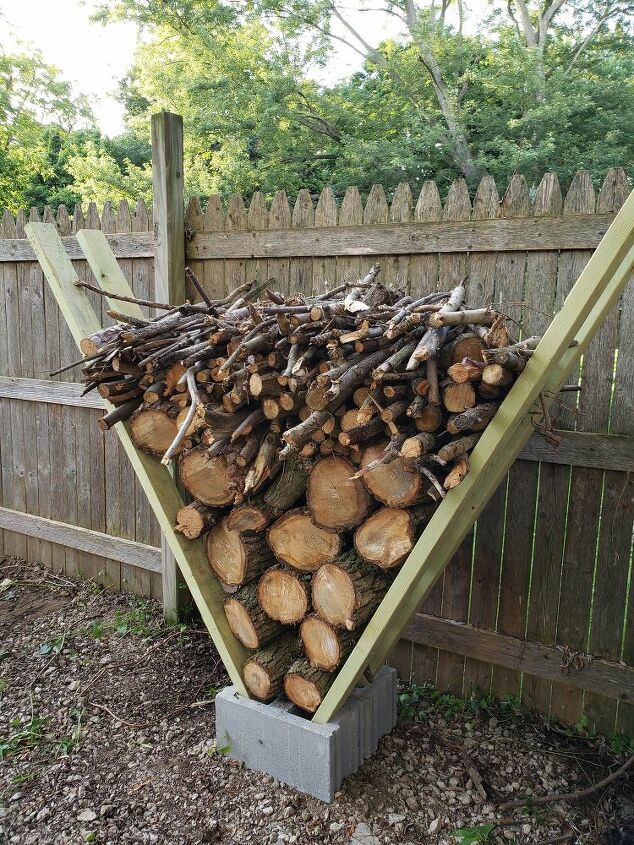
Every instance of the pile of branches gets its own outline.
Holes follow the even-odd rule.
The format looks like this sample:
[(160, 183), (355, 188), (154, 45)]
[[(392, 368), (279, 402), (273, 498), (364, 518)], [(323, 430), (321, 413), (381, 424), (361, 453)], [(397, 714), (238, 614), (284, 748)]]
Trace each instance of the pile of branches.
[(110, 311), (120, 322), (84, 340), (83, 381), (116, 406), (99, 421), (102, 430), (129, 418), (129, 432), (137, 447), (167, 462), (176, 459), (180, 483), (193, 500), (179, 512), (176, 529), (192, 540), (204, 534), (209, 562), (227, 590), (226, 612), (233, 634), (253, 652), (244, 669), (246, 685), (256, 697), (268, 701), (282, 690), (299, 706), (312, 713), (320, 704), (340, 664), (348, 655), (439, 502), (468, 475), (470, 453), (537, 345), (537, 337), (513, 343), (503, 316), (489, 307), (473, 307), (465, 302), (465, 284), (417, 298), (379, 284), (376, 264), (364, 279), (315, 296), (284, 296), (270, 287), (245, 285), (222, 299), (209, 299), (190, 272), (204, 302), (172, 307), (156, 319), (135, 319)]

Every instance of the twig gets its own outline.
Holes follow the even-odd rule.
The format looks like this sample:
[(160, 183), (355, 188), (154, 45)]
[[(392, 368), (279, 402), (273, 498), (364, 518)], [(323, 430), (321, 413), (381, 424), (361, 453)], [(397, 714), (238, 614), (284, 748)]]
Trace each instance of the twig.
[(178, 431), (176, 436), (161, 460), (161, 465), (168, 465), (171, 459), (185, 438), (190, 425), (193, 420), (198, 408), (200, 401), (195, 379), (196, 367), (190, 367), (184, 375), (190, 396), (191, 403), (186, 417)]
[(570, 802), (584, 798), (594, 794), (619, 778), (634, 764), (634, 755), (632, 755), (616, 770), (590, 787), (585, 789), (570, 793), (551, 794), (543, 796), (529, 796), (525, 798), (505, 803), (499, 806), (500, 811), (517, 808), (529, 805), (543, 804), (557, 802)]
[(213, 302), (204, 290), (193, 270), (188, 266), (184, 268), (186, 277), (191, 283), (208, 307), (209, 306), (213, 306)]
[(172, 310), (176, 306), (122, 295), (117, 295), (85, 282), (76, 281), (75, 286), (84, 288), (92, 291), (98, 294), (116, 300), (141, 305), (148, 307), (164, 310)]
[(92, 701), (88, 702), (89, 706), (93, 706), (105, 711), (121, 724), (134, 729), (143, 729), (157, 724), (181, 712), (197, 707), (205, 706), (213, 703), (213, 699), (207, 699), (209, 700), (195, 701), (188, 704), (179, 706), (163, 714), (155, 719), (144, 722), (131, 722), (119, 716), (105, 705)]

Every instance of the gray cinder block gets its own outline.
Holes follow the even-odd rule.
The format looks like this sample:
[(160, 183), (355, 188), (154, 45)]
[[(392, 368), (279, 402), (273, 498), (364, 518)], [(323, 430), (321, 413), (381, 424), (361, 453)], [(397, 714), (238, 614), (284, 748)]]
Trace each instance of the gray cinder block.
[(218, 746), (224, 749), (227, 756), (240, 761), (248, 768), (266, 773), (305, 793), (325, 801), (331, 801), (345, 778), (354, 773), (376, 749), (379, 739), (394, 727), (396, 707), (396, 670), (383, 666), (370, 686), (355, 689), (331, 722), (323, 725), (312, 722), (286, 701), (280, 700), (267, 705), (239, 696), (233, 687), (224, 688), (216, 697), (216, 725)]

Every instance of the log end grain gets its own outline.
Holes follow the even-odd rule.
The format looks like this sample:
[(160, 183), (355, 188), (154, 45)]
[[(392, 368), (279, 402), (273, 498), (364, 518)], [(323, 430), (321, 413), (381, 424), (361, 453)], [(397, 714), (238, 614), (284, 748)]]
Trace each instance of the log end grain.
[(278, 560), (302, 571), (314, 571), (323, 564), (336, 558), (341, 550), (341, 539), (338, 533), (330, 529), (322, 528), (316, 525), (307, 511), (299, 509), (283, 514), (270, 528), (268, 534), (269, 545)]
[[(400, 456), (388, 463), (382, 464), (364, 474), (363, 481), (370, 493), (381, 502), (389, 507), (399, 508), (408, 506), (421, 499), (421, 491), (423, 486), (420, 474), (409, 469), (404, 459)], [(387, 444), (381, 443), (370, 447), (364, 451), (361, 464), (362, 468), (366, 468), (381, 457)]]
[(259, 604), (269, 617), (284, 624), (295, 624), (301, 621), (306, 615), (310, 605), (310, 596), (308, 579), (304, 579), (300, 574), (284, 567), (274, 567), (267, 570), (259, 580), (257, 591)]
[(337, 456), (331, 456), (316, 463), (309, 476), (307, 491), (307, 500), (313, 519), (317, 525), (337, 530), (346, 530), (356, 527), (367, 515), (372, 504), (365, 486), (360, 480), (351, 478), (355, 473), (355, 468), (349, 461)]
[(354, 537), (354, 543), (357, 553), (367, 562), (383, 569), (389, 569), (397, 567), (403, 563), (413, 548), (415, 540), (413, 522), (411, 515), (407, 510), (387, 507), (381, 507), (357, 528)]

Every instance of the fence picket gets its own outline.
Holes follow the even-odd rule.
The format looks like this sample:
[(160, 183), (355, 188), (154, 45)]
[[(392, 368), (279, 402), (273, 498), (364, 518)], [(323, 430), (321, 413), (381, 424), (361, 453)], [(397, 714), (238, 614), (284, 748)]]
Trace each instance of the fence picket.
[[(315, 210), (315, 227), (333, 227), (337, 225), (337, 206), (335, 196), (331, 187), (326, 187), (321, 191)], [(313, 262), (313, 287), (315, 292), (323, 292), (328, 288), (334, 287), (336, 275), (336, 259), (329, 257), (314, 257)]]
[[(308, 294), (312, 293), (313, 282), (312, 277), (312, 258), (300, 257), (290, 259), (290, 285), (293, 292), (298, 291)], [(312, 228), (314, 224), (314, 211), (310, 192), (306, 189), (301, 189), (297, 196), (292, 215), (292, 228)]]
[[(268, 210), (263, 195), (258, 191), (253, 194), (250, 204), (247, 217), (249, 230), (255, 231), (268, 229)], [(258, 259), (248, 259), (246, 263), (246, 275), (247, 281), (267, 281), (267, 260), (260, 258)]]
[[(342, 201), (339, 217), (339, 226), (359, 226), (363, 224), (363, 208), (360, 195), (357, 187), (353, 186), (347, 188)], [(336, 284), (349, 283), (359, 278), (361, 274), (361, 257), (354, 256), (350, 257), (336, 257)]]
[[(286, 192), (282, 190), (276, 192), (272, 201), (269, 213), (269, 229), (291, 229), (291, 212)], [(275, 279), (274, 288), (287, 295), (290, 290), (290, 260), (286, 258), (268, 260), (267, 271), (269, 279)]]

